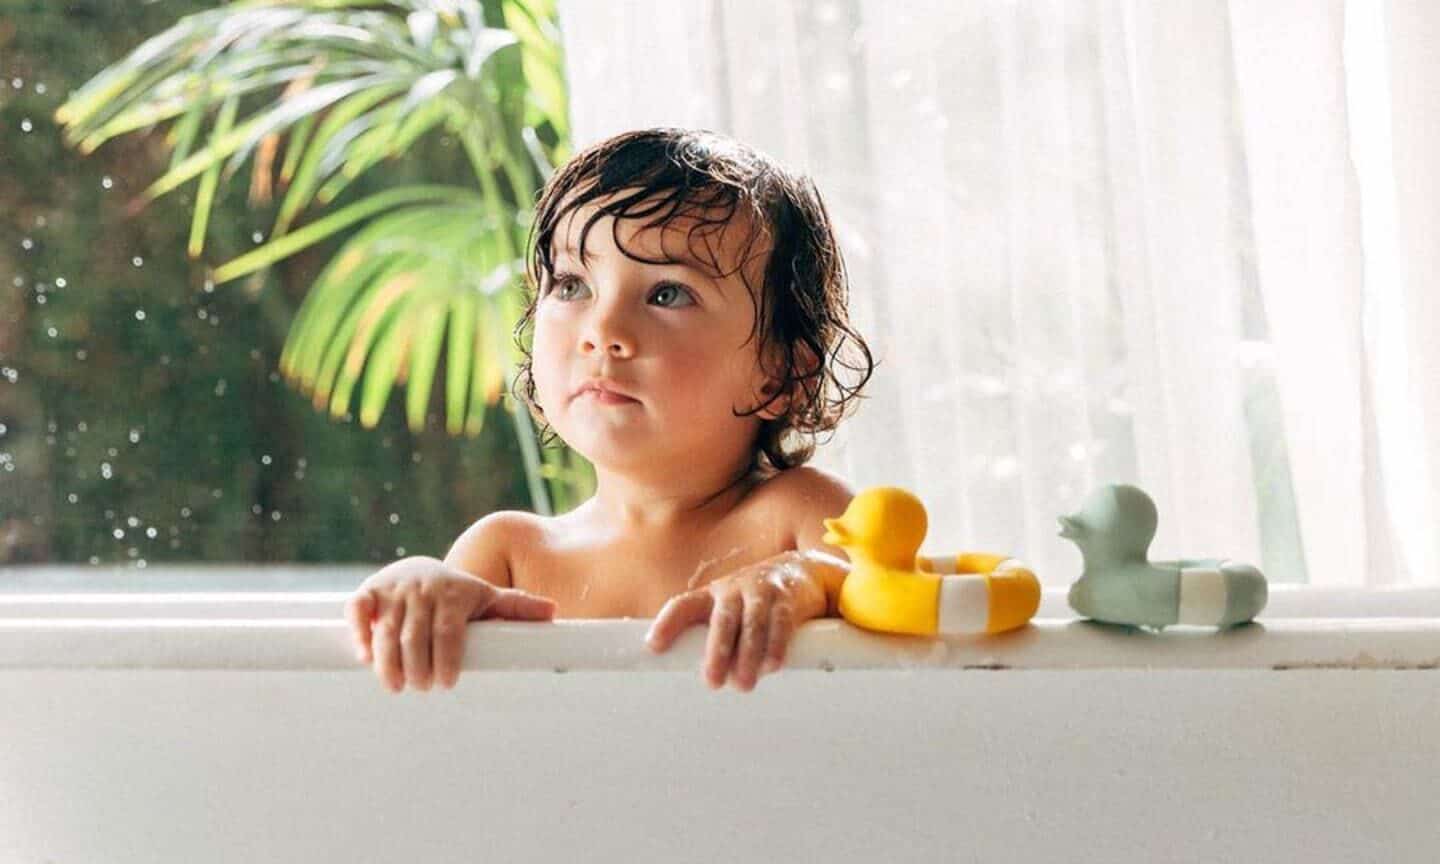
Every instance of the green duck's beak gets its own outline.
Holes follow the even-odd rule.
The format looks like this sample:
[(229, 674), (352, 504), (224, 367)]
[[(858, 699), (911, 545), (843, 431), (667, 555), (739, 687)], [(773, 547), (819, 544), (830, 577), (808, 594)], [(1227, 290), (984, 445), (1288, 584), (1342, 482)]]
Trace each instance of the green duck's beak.
[(1077, 538), (1079, 534), (1079, 523), (1075, 515), (1069, 516), (1060, 516), (1056, 518), (1062, 529), (1058, 532), (1059, 536), (1071, 539)]
[(843, 547), (850, 543), (850, 536), (843, 523), (840, 519), (828, 518), (823, 520), (823, 524), (826, 529), (826, 533), (822, 538), (822, 542), (828, 545)]

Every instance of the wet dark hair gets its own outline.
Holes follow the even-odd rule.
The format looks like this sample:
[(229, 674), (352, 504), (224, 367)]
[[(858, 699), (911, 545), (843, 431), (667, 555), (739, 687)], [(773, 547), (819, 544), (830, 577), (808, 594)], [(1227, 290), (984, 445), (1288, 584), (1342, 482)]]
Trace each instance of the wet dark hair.
[[(849, 288), (843, 263), (824, 204), (813, 182), (731, 138), (708, 131), (677, 128), (655, 128), (619, 134), (583, 150), (557, 171), (542, 190), (530, 236), (527, 266), (528, 304), (514, 331), (523, 357), (515, 382), (516, 394), (542, 423), (547, 445), (555, 438), (536, 400), (527, 335), (543, 285), (552, 280), (555, 233), (567, 215), (610, 195), (584, 223), (578, 242), (582, 261), (589, 231), (600, 218), (613, 217), (612, 232), (618, 249), (633, 260), (661, 265), (675, 262), (642, 258), (622, 248), (618, 232), (621, 219), (638, 219), (651, 228), (682, 221), (694, 253), (694, 236), (723, 231), (737, 215), (749, 215), (750, 232), (735, 268), (740, 270), (757, 313), (750, 337), (762, 334), (761, 346), (776, 346), (784, 367), (765, 371), (781, 379), (781, 388), (765, 402), (748, 411), (731, 410), (737, 416), (750, 416), (792, 393), (788, 409), (777, 419), (763, 421), (754, 448), (752, 469), (766, 473), (800, 466), (813, 455), (818, 434), (834, 430), (878, 365), (865, 341), (849, 324), (847, 306)], [(771, 244), (760, 293), (746, 279), (743, 269), (757, 242)], [(709, 263), (718, 278), (727, 276), (711, 251)], [(860, 376), (853, 384), (840, 379), (837, 367)]]

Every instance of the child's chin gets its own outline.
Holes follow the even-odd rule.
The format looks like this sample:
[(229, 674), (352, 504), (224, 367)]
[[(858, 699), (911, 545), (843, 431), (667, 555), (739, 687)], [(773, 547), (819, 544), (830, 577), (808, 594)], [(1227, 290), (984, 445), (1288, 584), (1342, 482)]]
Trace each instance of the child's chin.
[(638, 467), (649, 467), (655, 464), (657, 454), (654, 447), (647, 444), (634, 435), (619, 436), (602, 432), (598, 434), (593, 433), (566, 440), (568, 446), (598, 468), (613, 470), (628, 470)]

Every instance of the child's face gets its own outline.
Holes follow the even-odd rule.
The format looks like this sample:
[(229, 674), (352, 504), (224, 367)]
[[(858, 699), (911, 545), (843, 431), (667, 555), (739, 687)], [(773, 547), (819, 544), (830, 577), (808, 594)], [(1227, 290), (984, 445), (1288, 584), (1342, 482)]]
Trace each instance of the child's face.
[[(664, 227), (644, 228), (643, 220), (621, 219), (617, 233), (612, 216), (597, 221), (586, 237), (586, 261), (583, 265), (576, 250), (582, 225), (596, 211), (586, 206), (558, 224), (553, 248), (554, 276), (541, 290), (535, 313), (532, 371), (537, 399), (551, 425), (564, 441), (599, 467), (636, 473), (678, 469), (693, 470), (747, 459), (762, 417), (774, 417), (782, 402), (756, 416), (734, 417), (731, 410), (749, 411), (768, 399), (767, 378), (758, 365), (760, 335), (751, 338), (756, 309), (738, 268), (750, 227), (739, 216), (718, 233), (709, 225), (705, 235), (686, 236), (695, 222), (679, 218)], [(760, 286), (769, 246), (757, 241), (751, 246), (745, 271), (751, 285)], [(631, 400), (621, 401), (579, 390), (592, 378), (605, 377)], [(624, 249), (641, 258), (689, 261), (662, 265), (636, 261), (616, 248), (615, 233)], [(708, 266), (713, 256), (724, 277)]]

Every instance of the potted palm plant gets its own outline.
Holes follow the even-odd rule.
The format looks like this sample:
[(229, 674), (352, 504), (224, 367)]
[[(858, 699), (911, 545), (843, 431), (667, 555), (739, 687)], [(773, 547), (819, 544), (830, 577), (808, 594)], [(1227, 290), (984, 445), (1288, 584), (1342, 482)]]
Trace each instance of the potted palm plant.
[[(406, 421), (413, 432), (423, 430), (443, 348), (445, 427), (451, 435), (478, 435), (489, 408), (502, 403), (515, 425), (534, 507), (541, 514), (567, 510), (593, 487), (593, 471), (573, 450), (540, 448), (525, 405), (507, 397), (519, 354), (511, 333), (524, 307), (524, 248), (538, 188), (567, 153), (567, 114), (553, 0), (249, 0), (186, 16), (86, 82), (56, 112), (68, 143), (87, 153), (114, 137), (168, 126), (169, 167), (136, 200), (142, 204), (194, 182), (196, 186), (188, 254), (200, 257), (217, 188), (249, 161), (252, 201), (282, 191), (273, 228), (262, 245), (213, 269), (216, 284), (259, 275), (276, 262), (333, 238), (344, 240), (309, 289), (287, 332), (279, 371), (320, 410), (349, 418), (357, 390), (361, 426), (374, 428), (397, 383), (404, 386)], [(463, 148), (474, 182), (398, 185), (355, 200), (343, 193), (357, 177), (389, 159), (402, 159), (426, 133), (448, 134)]]

